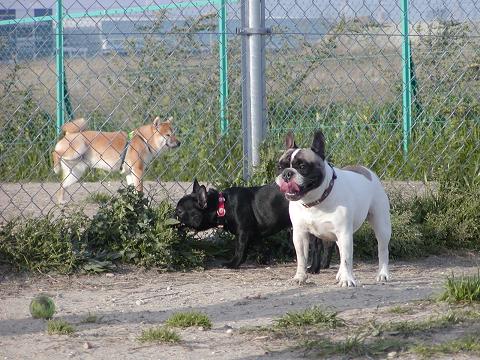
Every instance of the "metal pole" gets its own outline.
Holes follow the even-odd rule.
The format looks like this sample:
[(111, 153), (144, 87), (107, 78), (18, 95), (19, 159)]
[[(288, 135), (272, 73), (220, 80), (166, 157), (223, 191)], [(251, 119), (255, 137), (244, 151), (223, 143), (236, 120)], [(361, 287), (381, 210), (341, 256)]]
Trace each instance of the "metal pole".
[[(242, 88), (242, 124), (243, 146), (243, 177), (245, 181), (249, 181), (251, 174), (251, 148), (250, 144), (251, 136), (250, 122), (249, 120), (250, 116), (249, 87), (249, 79), (247, 63), (248, 57), (247, 36), (241, 36), (241, 66)], [(241, 0), (241, 30), (247, 28), (246, 13), (247, 0)]]
[(224, 135), (228, 132), (228, 120), (226, 117), (227, 112), (228, 92), (228, 85), (227, 42), (226, 23), (227, 15), (226, 11), (225, 0), (220, 0), (219, 19), (219, 40), (219, 64), (220, 78), (219, 82), (220, 92), (220, 112), (221, 130), (221, 134)]
[(249, 74), (250, 90), (249, 94), (250, 100), (251, 143), (252, 166), (255, 167), (260, 164), (260, 147), (263, 133), (264, 109), (264, 98), (263, 89), (264, 75), (262, 67), (263, 62), (262, 57), (262, 36), (261, 32), (262, 26), (262, 8), (265, 5), (263, 0), (248, 0), (248, 24), (250, 29), (249, 40)]
[(410, 57), (409, 27), (408, 12), (408, 0), (401, 0), (401, 10), (403, 15), (402, 20), (402, 49), (403, 71), (403, 152), (405, 157), (407, 157), (410, 140), (411, 130), (411, 80)]
[(63, 0), (57, 0), (56, 15), (56, 62), (57, 82), (56, 87), (57, 109), (56, 114), (57, 112), (56, 129), (58, 135), (61, 131), (61, 128), (64, 122), (64, 76), (63, 47)]

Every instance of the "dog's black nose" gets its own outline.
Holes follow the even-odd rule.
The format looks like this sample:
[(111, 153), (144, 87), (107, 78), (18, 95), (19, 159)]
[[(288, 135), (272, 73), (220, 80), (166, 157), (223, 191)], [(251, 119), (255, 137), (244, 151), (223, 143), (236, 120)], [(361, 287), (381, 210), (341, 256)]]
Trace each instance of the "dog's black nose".
[(294, 173), (293, 171), (289, 169), (285, 169), (283, 172), (282, 176), (284, 180), (288, 182), (293, 177)]

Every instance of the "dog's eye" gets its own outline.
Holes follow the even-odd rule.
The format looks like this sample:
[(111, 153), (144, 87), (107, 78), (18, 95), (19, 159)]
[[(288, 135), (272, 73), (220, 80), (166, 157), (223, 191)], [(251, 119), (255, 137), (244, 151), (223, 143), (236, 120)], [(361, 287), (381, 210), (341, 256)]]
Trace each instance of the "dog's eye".
[(305, 164), (304, 163), (300, 163), (298, 167), (299, 167), (299, 169), (303, 170), (305, 168)]

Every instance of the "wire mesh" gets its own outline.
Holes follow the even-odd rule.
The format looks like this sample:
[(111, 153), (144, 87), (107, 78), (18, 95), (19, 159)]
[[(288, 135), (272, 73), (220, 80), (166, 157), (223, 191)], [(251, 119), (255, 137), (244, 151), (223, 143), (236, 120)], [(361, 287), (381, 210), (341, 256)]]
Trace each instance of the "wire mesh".
[(478, 62), (479, 9), (476, 2), (409, 1), (409, 27), (411, 48), (412, 82), (412, 111), (410, 144), (406, 155), (402, 150), (402, 15), (400, 1), (311, 1), (281, 1), (269, 3), (267, 23), (273, 31), (267, 45), (267, 77), (268, 119), (271, 133), (282, 136), (287, 129), (294, 129), (303, 143), (310, 142), (314, 129), (321, 127), (325, 130), (328, 150), (332, 161), (340, 166), (357, 162), (372, 167), (383, 180), (424, 181), (436, 181), (448, 172), (472, 179), (479, 176), (480, 161), (478, 148), (480, 144)]
[[(183, 145), (161, 154), (145, 169), (143, 179), (149, 192), (174, 198), (182, 195), (195, 177), (205, 181), (233, 177), (241, 171), (241, 105), (238, 101), (240, 92), (240, 52), (231, 52), (229, 64), (231, 101), (227, 103), (229, 127), (227, 135), (220, 134), (219, 83), (219, 54), (218, 29), (220, 1), (82, 1), (64, 0), (64, 62), (66, 83), (74, 117), (88, 119), (87, 130), (106, 132), (119, 131), (129, 132), (152, 122), (157, 115), (162, 121), (172, 116), (175, 135)], [(52, 152), (62, 136), (55, 133), (55, 112), (57, 105), (55, 89), (57, 74), (55, 67), (55, 17), (41, 22), (39, 17), (55, 15), (55, 1), (11, 1), (0, 5), (0, 20), (16, 20), (12, 23), (0, 25), (0, 63), (1, 71), (0, 103), (5, 110), (0, 117), (0, 174), (1, 218), (5, 220), (13, 216), (47, 212), (54, 208), (61, 177), (53, 173)], [(110, 156), (119, 159), (128, 142), (123, 138), (113, 154), (110, 150), (94, 149), (93, 143), (102, 142), (102, 135), (97, 134), (91, 139), (70, 138), (70, 157), (80, 160), (97, 156), (89, 165), (105, 168), (88, 171), (72, 170), (78, 162), (62, 160), (78, 181), (67, 189), (66, 200), (78, 205), (97, 192), (111, 192), (126, 184), (125, 176), (118, 173), (118, 162), (104, 161)], [(233, 0), (226, 5), (228, 16), (226, 32), (232, 36), (238, 21), (238, 4)], [(138, 154), (140, 165), (146, 165), (151, 154)], [(81, 146), (89, 147), (89, 152), (82, 151)], [(155, 139), (143, 139), (151, 145)], [(137, 151), (153, 149), (147, 146)], [(81, 140), (80, 147), (74, 143)]]
[[(479, 27), (480, 9), (475, 1), (410, 0), (409, 4), (412, 71), (412, 118), (411, 139), (407, 155), (402, 150), (402, 58), (401, 9), (398, 1), (374, 0), (331, 0), (327, 2), (308, 0), (267, 0), (266, 5), (266, 26), (271, 32), (265, 36), (266, 58), (267, 134), (265, 145), (268, 154), (279, 155), (286, 131), (293, 128), (301, 144), (309, 144), (314, 130), (320, 127), (325, 131), (330, 160), (340, 166), (359, 163), (372, 167), (383, 180), (414, 182), (428, 180), (435, 181), (448, 172), (469, 179), (480, 176)], [(223, 135), (220, 120), (219, 21), (220, 1), (149, 1), (64, 0), (64, 55), (65, 76), (72, 116), (88, 119), (88, 129), (107, 132), (120, 131), (127, 133), (153, 121), (157, 115), (163, 120), (171, 116), (181, 146), (161, 154), (147, 167), (143, 178), (147, 192), (176, 199), (187, 191), (194, 177), (205, 182), (231, 182), (241, 178), (243, 162), (242, 139), (242, 92), (240, 22), (240, 1), (226, 0), (228, 52), (228, 131)], [(55, 130), (57, 104), (55, 88), (58, 77), (55, 66), (55, 1), (6, 0), (0, 4), (0, 183), (0, 222), (18, 216), (45, 213), (54, 209), (60, 178), (53, 172), (52, 153), (59, 138)], [(68, 189), (71, 205), (86, 202), (98, 192), (111, 193), (126, 183), (124, 174), (97, 169), (89, 171)]]

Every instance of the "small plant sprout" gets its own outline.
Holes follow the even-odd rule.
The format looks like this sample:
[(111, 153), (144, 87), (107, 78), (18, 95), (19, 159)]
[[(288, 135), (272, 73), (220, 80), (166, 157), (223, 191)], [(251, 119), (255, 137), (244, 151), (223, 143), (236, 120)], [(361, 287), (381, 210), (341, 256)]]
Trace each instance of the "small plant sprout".
[(208, 315), (200, 312), (193, 311), (191, 312), (183, 312), (175, 313), (166, 321), (166, 325), (174, 327), (187, 328), (187, 327), (200, 326), (206, 329), (210, 329), (212, 326), (211, 320), (209, 319)]
[(177, 343), (181, 341), (180, 337), (177, 333), (172, 330), (165, 327), (156, 327), (145, 330), (143, 330), (141, 335), (138, 338), (139, 341), (143, 343), (148, 342), (173, 343)]

